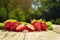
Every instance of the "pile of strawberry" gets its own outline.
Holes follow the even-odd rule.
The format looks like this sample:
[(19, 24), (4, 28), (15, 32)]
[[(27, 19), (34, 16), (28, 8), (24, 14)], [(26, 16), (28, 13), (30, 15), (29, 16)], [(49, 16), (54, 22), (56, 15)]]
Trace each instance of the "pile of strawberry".
[[(33, 32), (33, 31), (41, 31), (41, 30), (47, 31), (47, 30), (49, 27), (48, 26), (52, 24), (48, 24), (49, 22), (46, 23), (46, 22), (40, 20), (33, 20), (31, 23), (26, 23), (26, 22), (19, 22), (15, 20), (8, 20), (4, 22), (4, 26), (3, 27), (5, 29), (10, 31), (17, 31), (17, 32), (21, 32), (25, 30), (29, 31), (29, 32)], [(50, 27), (52, 29), (52, 27)], [(48, 24), (48, 25), (47, 24)]]
[(17, 22), (19, 21), (12, 19), (10, 19), (4, 22), (5, 23), (0, 23), (0, 29), (5, 29), (11, 31), (21, 32), (25, 30), (30, 31), (28, 32), (39, 31), (43, 31), (41, 30), (47, 31), (48, 29), (51, 30), (53, 29), (52, 24), (51, 22), (47, 22), (40, 20), (42, 19), (38, 20), (32, 20), (31, 23), (23, 22)]

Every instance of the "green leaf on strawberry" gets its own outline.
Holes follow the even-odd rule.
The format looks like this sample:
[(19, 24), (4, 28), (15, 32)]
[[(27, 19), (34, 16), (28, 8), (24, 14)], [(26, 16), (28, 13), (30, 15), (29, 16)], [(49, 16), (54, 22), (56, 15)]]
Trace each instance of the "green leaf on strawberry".
[(53, 23), (49, 21), (47, 22), (46, 23), (47, 27), (50, 27), (52, 24)]
[(19, 22), (22, 24), (28, 24), (25, 22)]
[(53, 23), (49, 21), (47, 22), (46, 23), (46, 24), (49, 30), (53, 30), (52, 24)]
[(51, 26), (47, 28), (50, 30), (53, 30), (53, 27)]
[(9, 19), (7, 20), (3, 23), (10, 22), (19, 22), (17, 20), (13, 19)]
[(38, 22), (42, 22), (43, 20), (42, 19), (38, 19)]
[(38, 20), (34, 19), (30, 21), (32, 22), (30, 23), (33, 23)]
[(0, 23), (0, 29), (3, 29), (4, 23)]

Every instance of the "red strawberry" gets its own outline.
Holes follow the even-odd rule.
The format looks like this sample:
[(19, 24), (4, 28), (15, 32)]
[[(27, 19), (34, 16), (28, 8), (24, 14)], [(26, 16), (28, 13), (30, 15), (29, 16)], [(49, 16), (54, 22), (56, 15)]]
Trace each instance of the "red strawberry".
[(12, 23), (13, 22), (8, 22), (4, 24), (4, 28), (7, 29), (9, 29)]
[(20, 24), (17, 22), (12, 22), (11, 27), (10, 25), (10, 30), (12, 31), (16, 30), (14, 29)]
[(29, 24), (27, 24), (26, 27), (28, 31), (35, 31), (35, 29), (33, 25)]
[(36, 31), (40, 31), (41, 30), (41, 26), (39, 21), (38, 23), (37, 21), (33, 23), (33, 27), (34, 26)]
[(16, 29), (14, 30), (19, 31), (21, 32), (25, 30), (26, 26), (27, 25), (18, 25)]
[(45, 22), (42, 22), (41, 27), (42, 25), (42, 30), (47, 30), (47, 26)]

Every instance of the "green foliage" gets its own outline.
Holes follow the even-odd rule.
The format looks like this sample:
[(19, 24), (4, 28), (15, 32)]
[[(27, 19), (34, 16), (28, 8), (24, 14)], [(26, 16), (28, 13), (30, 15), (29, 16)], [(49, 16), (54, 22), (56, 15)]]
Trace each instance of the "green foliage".
[(52, 19), (50, 21), (54, 24), (56, 21)]
[(20, 8), (21, 9), (17, 8), (13, 10), (9, 13), (9, 18), (16, 19), (19, 21), (25, 21), (25, 15), (22, 9)]
[[(6, 19), (15, 19), (19, 21), (26, 21), (26, 22), (30, 22), (30, 20), (32, 20), (32, 19), (40, 19), (40, 18), (44, 19), (45, 22), (46, 20), (48, 21), (51, 20), (52, 23), (60, 24), (59, 21), (60, 20), (60, 0), (57, 1), (57, 0), (36, 0), (36, 1), (34, 1), (34, 2), (30, 0), (28, 1), (28, 0), (25, 1), (24, 0), (0, 0), (0, 20), (2, 22), (5, 21)], [(34, 8), (31, 7), (32, 2), (33, 2), (34, 5), (35, 5)], [(59, 18), (58, 20), (57, 18)], [(2, 21), (1, 20), (2, 20)], [(56, 21), (55, 21), (56, 20)]]
[(60, 26), (60, 18), (57, 18), (56, 20), (56, 24), (59, 24)]
[(2, 7), (0, 7), (0, 22), (4, 22), (2, 21), (6, 20), (6, 10)]

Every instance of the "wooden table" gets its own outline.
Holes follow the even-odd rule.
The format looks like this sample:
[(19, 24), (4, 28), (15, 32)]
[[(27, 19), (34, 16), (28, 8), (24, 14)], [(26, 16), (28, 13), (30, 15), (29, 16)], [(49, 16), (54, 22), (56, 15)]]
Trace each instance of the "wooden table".
[(0, 40), (60, 40), (60, 25), (52, 25), (54, 29), (51, 31), (52, 30), (38, 32), (12, 32), (0, 30)]

